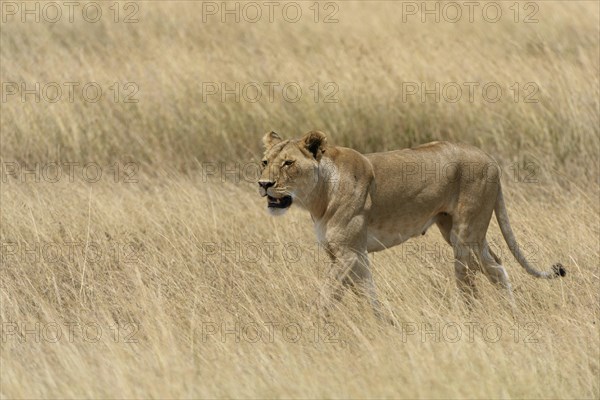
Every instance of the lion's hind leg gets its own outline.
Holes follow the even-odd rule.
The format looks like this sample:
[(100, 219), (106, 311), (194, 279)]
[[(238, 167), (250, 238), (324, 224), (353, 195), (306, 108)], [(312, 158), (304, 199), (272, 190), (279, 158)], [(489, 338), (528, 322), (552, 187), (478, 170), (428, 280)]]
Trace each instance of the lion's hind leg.
[(477, 298), (478, 294), (475, 284), (475, 274), (479, 267), (479, 259), (477, 250), (473, 248), (471, 244), (455, 239), (453, 245), (455, 260), (455, 275), (458, 287), (465, 297), (465, 299), (470, 306), (474, 298)]
[(458, 287), (465, 296), (468, 303), (471, 303), (472, 299), (477, 293), (474, 281), (474, 276), (478, 263), (479, 254), (476, 250), (472, 249), (472, 245), (469, 241), (468, 233), (464, 231), (460, 231), (453, 222), (452, 216), (446, 213), (441, 213), (436, 216), (436, 223), (443, 237), (447, 243), (451, 245), (454, 251), (455, 265), (455, 274)]
[(435, 217), (435, 221), (443, 237), (448, 244), (452, 245), (451, 240), (452, 221), (452, 217), (446, 213), (440, 213)]
[(491, 283), (498, 285), (506, 289), (508, 293), (508, 296), (512, 306), (514, 307), (514, 300), (512, 292), (512, 289), (506, 269), (501, 265), (501, 261), (493, 252), (489, 247), (487, 241), (484, 241), (483, 251), (482, 249), (483, 269), (484, 273)]

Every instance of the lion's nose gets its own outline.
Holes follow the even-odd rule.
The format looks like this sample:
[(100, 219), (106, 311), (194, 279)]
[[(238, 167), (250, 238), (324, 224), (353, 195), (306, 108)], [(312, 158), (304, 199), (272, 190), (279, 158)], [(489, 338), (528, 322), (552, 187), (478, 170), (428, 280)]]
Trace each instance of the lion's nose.
[(265, 190), (274, 185), (274, 182), (270, 181), (259, 181), (258, 183), (260, 187), (264, 188)]

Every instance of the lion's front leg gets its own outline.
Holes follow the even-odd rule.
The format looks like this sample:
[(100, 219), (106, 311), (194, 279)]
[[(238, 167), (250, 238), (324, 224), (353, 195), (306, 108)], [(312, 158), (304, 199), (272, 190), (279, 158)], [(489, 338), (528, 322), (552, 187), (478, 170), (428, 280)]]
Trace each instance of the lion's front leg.
[(369, 301), (377, 317), (382, 319), (382, 309), (377, 297), (373, 280), (369, 265), (369, 261), (366, 249), (361, 249), (349, 244), (331, 243), (327, 243), (327, 249), (332, 261), (328, 276), (327, 276), (320, 294), (322, 308), (327, 314), (332, 306), (332, 302), (341, 300), (344, 288), (351, 288), (357, 295), (366, 297)]
[(325, 247), (331, 260), (328, 271), (322, 286), (319, 297), (322, 308), (327, 314), (332, 306), (332, 301), (340, 301), (343, 295), (343, 288), (354, 286), (351, 278), (352, 272), (359, 260), (358, 255), (353, 252), (346, 246), (340, 246), (337, 244), (327, 243)]

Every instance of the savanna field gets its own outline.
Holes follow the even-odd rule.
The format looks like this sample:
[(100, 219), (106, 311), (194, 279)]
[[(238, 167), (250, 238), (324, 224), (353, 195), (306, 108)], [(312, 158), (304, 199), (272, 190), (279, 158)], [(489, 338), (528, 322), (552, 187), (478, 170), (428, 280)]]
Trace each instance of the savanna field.
[[(0, 7), (1, 144), (0, 398), (598, 398), (600, 394), (599, 45), (600, 4), (592, 1), (476, 2), (471, 15), (465, 2), (324, 2), (266, 3), (167, 1), (77, 3), (71, 12), (62, 2), (1, 2)], [(408, 147), (438, 139), (471, 143), (493, 155), (502, 167), (502, 184), (512, 227), (528, 259), (541, 270), (559, 261), (568, 269), (565, 279), (537, 280), (527, 274), (509, 252), (494, 217), (487, 238), (509, 272), (517, 305), (513, 312), (503, 292), (478, 275), (480, 295), (473, 308), (466, 307), (456, 288), (452, 252), (434, 226), (420, 237), (370, 257), (379, 296), (395, 327), (376, 320), (366, 302), (349, 291), (325, 321), (311, 308), (328, 268), (326, 255), (317, 245), (309, 213), (293, 207), (284, 217), (269, 217), (256, 184), (264, 133), (273, 130), (289, 139), (314, 129), (325, 131), (331, 144), (355, 148), (364, 153)]]

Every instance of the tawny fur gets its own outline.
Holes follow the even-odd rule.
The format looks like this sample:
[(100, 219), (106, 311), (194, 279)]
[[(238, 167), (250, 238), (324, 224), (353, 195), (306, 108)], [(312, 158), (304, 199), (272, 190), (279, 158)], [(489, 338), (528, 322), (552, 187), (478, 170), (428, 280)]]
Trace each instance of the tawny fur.
[[(509, 223), (500, 183), (500, 169), (495, 160), (481, 150), (469, 145), (446, 142), (432, 142), (414, 148), (363, 155), (353, 149), (330, 145), (324, 133), (313, 130), (299, 139), (284, 140), (274, 132), (267, 133), (263, 139), (265, 150), (259, 192), (276, 199), (291, 195), (294, 204), (309, 211), (313, 219), (318, 240), (328, 251), (334, 263), (330, 279), (320, 297), (328, 302), (332, 298), (340, 299), (342, 286), (350, 286), (367, 295), (376, 313), (381, 314), (369, 266), (368, 253), (382, 250), (398, 245), (412, 237), (423, 234), (432, 224), (436, 224), (447, 242), (454, 249), (456, 278), (459, 286), (468, 297), (475, 294), (473, 273), (480, 270), (494, 283), (505, 287), (512, 299), (512, 294), (507, 272), (486, 242), (486, 233), (494, 210), (503, 235), (513, 254), (527, 272), (537, 277), (552, 278), (566, 275), (563, 266), (556, 263), (550, 272), (541, 272), (532, 267), (521, 253)], [(282, 214), (287, 209), (270, 209), (273, 214)]]

